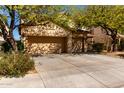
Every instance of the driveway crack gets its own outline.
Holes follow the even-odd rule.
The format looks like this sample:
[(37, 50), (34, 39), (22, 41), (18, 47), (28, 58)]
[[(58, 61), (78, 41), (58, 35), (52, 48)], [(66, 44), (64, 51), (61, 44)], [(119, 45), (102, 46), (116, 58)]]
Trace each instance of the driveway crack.
[[(46, 87), (45, 83), (40, 74), (38, 69), (35, 67), (36, 70), (44, 86), (45, 89)], [(35, 64), (35, 66), (36, 66), (36, 65)]]
[(106, 85), (92, 76), (89, 74), (79, 69), (79, 67), (74, 64), (69, 62), (70, 61), (63, 59), (65, 58), (57, 57), (62, 60), (66, 63), (70, 64), (75, 67), (75, 69), (81, 72), (82, 73), (84, 73), (92, 78), (107, 88), (108, 88), (110, 87)]

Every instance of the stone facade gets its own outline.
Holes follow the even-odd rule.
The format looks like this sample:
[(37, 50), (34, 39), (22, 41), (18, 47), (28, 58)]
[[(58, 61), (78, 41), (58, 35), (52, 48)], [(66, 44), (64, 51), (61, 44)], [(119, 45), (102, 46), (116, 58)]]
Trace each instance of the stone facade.
[[(64, 29), (59, 26), (54, 24), (50, 22), (46, 22), (41, 25), (35, 26), (26, 26), (21, 28), (21, 33), (23, 37), (23, 39), (22, 39), (24, 43), (25, 49), (29, 54), (34, 55), (40, 55), (50, 53), (60, 53), (65, 51), (61, 49), (64, 49), (64, 39), (70, 35), (70, 33)], [(67, 51), (68, 53), (68, 50)]]
[(51, 22), (46, 22), (41, 25), (37, 26), (26, 26), (21, 28), (21, 33), (23, 37), (23, 39), (22, 39), (24, 43), (25, 47), (25, 49), (29, 54), (34, 55), (39, 55), (51, 53), (63, 53), (82, 52), (84, 47), (83, 48), (84, 43), (84, 39), (82, 38), (84, 38), (83, 34), (78, 34), (77, 36), (77, 33), (67, 30)]
[(69, 33), (69, 31), (67, 31), (61, 27), (57, 25), (52, 23), (53, 22), (47, 22), (38, 26), (27, 26), (21, 29), (23, 30), (20, 32), (26, 36), (55, 36), (58, 37), (56, 36), (63, 37), (64, 37), (68, 35)]

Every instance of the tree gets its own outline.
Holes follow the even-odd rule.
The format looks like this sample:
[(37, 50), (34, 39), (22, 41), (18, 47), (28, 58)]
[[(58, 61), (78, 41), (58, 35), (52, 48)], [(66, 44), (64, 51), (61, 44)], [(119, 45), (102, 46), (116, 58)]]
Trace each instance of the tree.
[(83, 11), (82, 13), (83, 9), (84, 11), (84, 7), (82, 8), (76, 7), (78, 6), (74, 6), (70, 5), (72, 6), (64, 6), (64, 9), (60, 12), (59, 12), (52, 16), (52, 20), (63, 27), (64, 27), (70, 30), (76, 31), (81, 27), (82, 27), (81, 23), (82, 24), (81, 20), (82, 16)]
[(77, 21), (81, 23), (81, 26), (84, 26), (89, 27), (89, 28), (94, 26), (95, 27), (103, 27), (101, 28), (105, 29), (107, 35), (111, 36), (112, 40), (111, 51), (115, 51), (115, 48), (117, 36), (118, 33), (123, 33), (124, 25), (123, 26), (124, 22), (124, 6), (106, 6), (100, 5), (102, 6), (88, 6), (78, 18)]
[(0, 15), (0, 26), (2, 33), (3, 37), (7, 43), (11, 46), (13, 50), (17, 51), (16, 43), (13, 37), (14, 24), (15, 20), (15, 15), (14, 6), (10, 6), (12, 7), (10, 8), (7, 6), (0, 6), (1, 9), (7, 13), (8, 13), (11, 18), (10, 20), (10, 24), (7, 22), (8, 20), (6, 15), (8, 14), (4, 15)]

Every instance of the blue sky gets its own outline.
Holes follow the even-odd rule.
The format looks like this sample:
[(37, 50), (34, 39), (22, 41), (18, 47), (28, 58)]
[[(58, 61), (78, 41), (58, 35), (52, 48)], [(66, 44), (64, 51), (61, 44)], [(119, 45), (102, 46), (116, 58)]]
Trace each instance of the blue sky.
[[(8, 24), (10, 24), (11, 19), (8, 12), (5, 10), (0, 10), (0, 14), (2, 15), (6, 15), (8, 19)], [(14, 38), (16, 40), (20, 40), (20, 36), (18, 30), (18, 28), (15, 28), (13, 32)], [(18, 25), (19, 23), (19, 21), (15, 21), (17, 22), (14, 24)], [(16, 18), (18, 16), (16, 12)]]

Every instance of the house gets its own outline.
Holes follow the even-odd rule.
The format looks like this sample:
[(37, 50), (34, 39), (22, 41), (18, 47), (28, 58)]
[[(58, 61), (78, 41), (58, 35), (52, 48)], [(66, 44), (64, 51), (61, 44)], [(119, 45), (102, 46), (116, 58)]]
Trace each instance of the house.
[(87, 50), (87, 44), (88, 46), (87, 40), (88, 38), (92, 38), (92, 36), (88, 30), (84, 30), (72, 31), (68, 29), (66, 29), (56, 24), (49, 21), (46, 21), (39, 25), (31, 25), (23, 26), (21, 27), (21, 31), (22, 39), (24, 43), (25, 49), (29, 54), (34, 55), (39, 55), (51, 53), (77, 53), (86, 52)]
[(103, 44), (105, 50), (110, 50), (111, 42), (112, 41), (110, 36), (106, 35), (106, 32), (103, 28), (99, 27), (95, 27), (91, 28), (91, 33), (93, 36), (93, 43), (99, 43)]
[[(106, 36), (106, 31), (104, 29), (100, 27), (93, 27), (91, 30), (91, 33), (93, 36), (92, 40), (93, 38), (93, 43), (100, 43), (104, 45), (104, 50), (106, 50), (110, 51), (111, 50), (111, 46), (112, 42), (111, 36), (107, 35)], [(121, 51), (124, 50), (124, 35), (118, 33), (117, 36), (117, 43), (115, 49), (116, 47), (116, 51), (119, 50)]]

